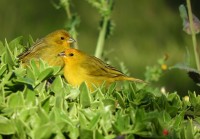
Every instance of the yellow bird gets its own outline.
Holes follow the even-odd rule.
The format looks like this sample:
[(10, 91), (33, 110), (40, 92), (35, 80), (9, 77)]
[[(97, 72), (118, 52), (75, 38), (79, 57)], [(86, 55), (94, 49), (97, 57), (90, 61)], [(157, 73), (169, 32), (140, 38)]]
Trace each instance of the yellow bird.
[(38, 41), (31, 47), (25, 52), (24, 52), (18, 56), (20, 60), (24, 65), (28, 65), (31, 59), (35, 59), (36, 63), (40, 59), (44, 60), (46, 62), (51, 66), (64, 66), (64, 63), (62, 59), (58, 55), (58, 53), (67, 49), (68, 48), (70, 48), (70, 44), (76, 41), (71, 37), (70, 36), (68, 32), (64, 30), (58, 30), (49, 34), (43, 38)]
[(112, 83), (116, 81), (123, 81), (125, 80), (137, 82), (144, 82), (142, 80), (127, 76), (120, 71), (109, 65), (105, 63), (101, 60), (93, 56), (90, 56), (83, 52), (79, 50), (71, 48), (69, 48), (62, 52), (57, 55), (62, 56), (65, 64), (64, 69), (64, 76), (68, 83), (72, 85), (73, 86), (80, 86), (84, 81), (92, 92), (96, 87), (97, 87), (101, 86), (104, 82), (105, 83), (107, 87)]

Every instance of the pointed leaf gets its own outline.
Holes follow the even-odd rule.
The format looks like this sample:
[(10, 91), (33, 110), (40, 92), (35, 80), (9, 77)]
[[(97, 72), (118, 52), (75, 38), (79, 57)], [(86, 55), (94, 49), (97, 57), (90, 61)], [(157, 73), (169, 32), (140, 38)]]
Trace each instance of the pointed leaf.
[(28, 40), (29, 38), (29, 43), (31, 47), (34, 43), (35, 43), (31, 35), (30, 34)]
[(23, 92), (19, 92), (11, 94), (8, 98), (8, 106), (13, 108), (17, 108), (25, 106), (24, 105), (24, 99), (22, 93)]
[(59, 92), (63, 87), (63, 82), (61, 76), (57, 76), (54, 80), (52, 84), (51, 85), (51, 90), (56, 93), (57, 92)]
[(9, 43), (10, 48), (13, 53), (14, 49), (20, 45), (21, 47), (20, 42), (22, 41), (23, 37), (24, 36), (20, 36), (16, 38), (10, 42)]
[(15, 132), (15, 127), (13, 123), (8, 119), (7, 118), (0, 115), (0, 134), (5, 135), (14, 134)]
[(121, 95), (117, 92), (116, 93), (117, 98), (119, 105), (123, 108), (125, 108), (125, 103)]
[(90, 96), (89, 91), (86, 84), (84, 83), (82, 83), (80, 87), (80, 92), (81, 90), (80, 95), (80, 104), (81, 104), (83, 108), (89, 107), (91, 103), (91, 99)]
[(53, 69), (52, 68), (48, 68), (46, 69), (40, 73), (38, 77), (38, 81), (40, 82), (47, 78), (51, 75), (52, 75), (53, 71)]
[(5, 41), (6, 52), (5, 55), (5, 61), (9, 66), (11, 68), (15, 65), (14, 58), (14, 56), (10, 49), (10, 48), (6, 40)]
[(24, 97), (25, 103), (28, 107), (29, 105), (32, 106), (36, 105), (36, 96), (35, 92), (27, 87), (26, 88), (24, 92)]
[(44, 111), (45, 109), (46, 113), (48, 113), (50, 108), (50, 107), (49, 103), (50, 105), (49, 99), (50, 101), (50, 97), (46, 97), (43, 101), (42, 99), (41, 106), (43, 109)]
[(93, 137), (93, 131), (92, 130), (84, 129), (81, 128), (80, 131), (80, 135), (81, 139), (92, 139)]
[(31, 59), (30, 64), (30, 68), (32, 71), (35, 77), (38, 77), (39, 73), (40, 75), (40, 70), (39, 70), (37, 61), (35, 59)]
[(4, 72), (5, 72), (7, 68), (6, 64), (2, 64), (4, 65), (1, 65), (0, 70), (0, 76), (2, 76)]
[(101, 113), (97, 113), (95, 117), (93, 117), (93, 118), (90, 122), (90, 123), (88, 127), (89, 129), (94, 130), (94, 129), (97, 125), (99, 122), (101, 117)]

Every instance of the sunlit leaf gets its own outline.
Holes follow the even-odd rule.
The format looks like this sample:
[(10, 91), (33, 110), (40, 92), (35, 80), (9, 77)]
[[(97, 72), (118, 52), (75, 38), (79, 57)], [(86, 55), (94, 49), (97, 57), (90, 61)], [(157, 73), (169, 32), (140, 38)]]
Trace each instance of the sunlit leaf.
[(88, 93), (90, 93), (88, 89), (86, 84), (84, 82), (82, 85), (81, 83), (80, 89), (81, 93), (80, 91), (80, 104), (81, 104), (83, 108), (88, 107), (90, 106), (91, 102), (90, 94)]
[(6, 52), (5, 55), (5, 63), (7, 63), (11, 69), (15, 64), (14, 59), (14, 56), (11, 50), (9, 45), (8, 44), (6, 40), (5, 41)]
[(11, 94), (8, 98), (8, 106), (12, 108), (20, 108), (24, 106), (24, 100), (23, 96), (21, 92), (19, 92)]
[(7, 119), (7, 118), (0, 115), (0, 134), (5, 135), (14, 134), (15, 132), (15, 124), (14, 126), (13, 122), (10, 121), (12, 120)]
[(54, 80), (52, 84), (51, 85), (51, 90), (56, 93), (62, 90), (63, 88), (63, 84), (61, 76), (57, 76)]
[(38, 77), (38, 81), (40, 82), (47, 78), (51, 75), (52, 75), (53, 71), (53, 69), (52, 68), (48, 68), (46, 69), (40, 73)]
[(0, 71), (0, 76), (2, 76), (4, 72), (5, 72), (7, 68), (5, 64), (3, 64), (2, 66), (1, 64)]
[(18, 49), (20, 45), (20, 47), (23, 46), (19, 43), (22, 41), (23, 37), (24, 36), (20, 36), (16, 38), (10, 42), (9, 42), (8, 46), (9, 45), (12, 52), (14, 52), (15, 48), (18, 47)]
[(97, 123), (98, 124), (101, 117), (101, 113), (97, 113), (95, 117), (93, 117), (92, 121), (91, 119), (89, 126), (88, 124), (88, 129), (89, 129), (93, 130), (95, 127), (96, 125), (97, 127)]
[(93, 137), (93, 131), (91, 131), (93, 130), (83, 129), (81, 127), (80, 132), (81, 139), (92, 139)]

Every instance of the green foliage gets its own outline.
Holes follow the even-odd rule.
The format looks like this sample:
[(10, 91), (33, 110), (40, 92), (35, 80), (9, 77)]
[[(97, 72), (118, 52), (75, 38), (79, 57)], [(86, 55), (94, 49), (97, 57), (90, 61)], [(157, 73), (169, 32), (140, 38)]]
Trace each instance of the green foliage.
[(102, 56), (105, 40), (109, 36), (111, 35), (114, 29), (114, 24), (112, 20), (111, 21), (111, 16), (114, 5), (114, 0), (100, 0), (102, 1), (96, 0), (86, 0), (87, 2), (97, 9), (100, 14), (102, 19), (101, 18), (100, 25), (100, 30), (98, 39), (96, 48), (95, 55), (96, 57), (101, 58)]
[[(121, 83), (121, 89), (118, 89), (116, 83), (112, 84), (107, 90), (103, 86), (92, 93), (88, 89), (84, 83), (78, 88), (73, 88), (63, 80), (58, 73), (60, 69), (57, 67), (50, 67), (41, 60), (39, 68), (34, 61), (31, 61), (29, 67), (24, 69), (18, 61), (17, 56), (23, 47), (20, 43), (20, 37), (10, 43), (0, 43), (3, 51), (1, 56), (0, 67), (0, 134), (2, 138), (6, 137), (15, 138), (35, 138), (39, 139), (48, 138), (81, 138), (85, 139), (92, 138), (105, 138), (107, 139), (116, 138), (180, 138), (187, 139), (200, 137), (199, 128), (200, 121), (199, 117), (200, 103), (200, 96), (193, 93), (189, 92), (189, 100), (182, 100), (177, 93), (173, 93), (165, 94), (161, 93), (160, 89), (154, 88), (148, 85), (136, 84), (129, 82), (125, 82)], [(54, 76), (55, 80), (49, 80)]]
[[(182, 100), (176, 92), (172, 93), (162, 93), (159, 88), (154, 88), (149, 85), (140, 84), (136, 84), (129, 82), (122, 82), (119, 89), (117, 83), (113, 83), (107, 90), (103, 84), (92, 93), (88, 89), (84, 82), (79, 88), (74, 88), (67, 83), (60, 74), (60, 67), (50, 67), (44, 61), (40, 60), (38, 66), (35, 61), (31, 61), (29, 66), (24, 68), (18, 60), (17, 56), (22, 52), (24, 46), (21, 45), (22, 37), (18, 37), (9, 43), (5, 39), (5, 43), (0, 42), (0, 134), (0, 138), (35, 138), (39, 139), (48, 138), (70, 138), (74, 139), (79, 138), (83, 139), (98, 138), (104, 139), (119, 138), (167, 138), (174, 139), (179, 138), (188, 139), (200, 137), (200, 96), (195, 93), (189, 92), (187, 96)], [(113, 23), (111, 19), (111, 15), (113, 8), (114, 0), (106, 1), (108, 0), (87, 0), (89, 4), (95, 7), (101, 15), (102, 19), (100, 23), (100, 30), (97, 45), (96, 56), (101, 57), (105, 39), (112, 33), (113, 27)], [(70, 4), (70, 0), (60, 0), (58, 4), (53, 3), (56, 8), (64, 8), (67, 14), (69, 20), (66, 26), (76, 40), (77, 34), (76, 28), (80, 22), (79, 18), (75, 13), (71, 14)], [(166, 61), (166, 57), (159, 59), (156, 65), (147, 67), (145, 75), (147, 81), (151, 82), (160, 80), (159, 79), (167, 68)], [(128, 72), (124, 65), (121, 65), (123, 71)], [(30, 45), (34, 42), (30, 36), (29, 41)]]
[(168, 69), (166, 68), (168, 68), (166, 64), (167, 56), (163, 56), (165, 57), (159, 59), (157, 62), (158, 63), (152, 66), (147, 66), (146, 68), (145, 77), (146, 81), (151, 82), (153, 81), (154, 82), (160, 81), (159, 80), (161, 76), (162, 76), (164, 71)]
[[(189, 67), (187, 61), (185, 62), (186, 64), (180, 66), (180, 64), (178, 65), (176, 65), (172, 68), (177, 68), (182, 70), (186, 70), (187, 71), (189, 75), (198, 86), (200, 82), (199, 77), (200, 79), (200, 73), (199, 75), (200, 69), (200, 65), (198, 48), (196, 36), (200, 31), (200, 22), (198, 18), (192, 13), (192, 10), (190, 0), (186, 0), (187, 6), (187, 11), (183, 4), (179, 6), (180, 15), (183, 21), (183, 29), (187, 34), (191, 35), (192, 42), (193, 48), (194, 53), (193, 54), (195, 58), (196, 68)], [(186, 59), (190, 59), (190, 55), (186, 55), (189, 57)]]

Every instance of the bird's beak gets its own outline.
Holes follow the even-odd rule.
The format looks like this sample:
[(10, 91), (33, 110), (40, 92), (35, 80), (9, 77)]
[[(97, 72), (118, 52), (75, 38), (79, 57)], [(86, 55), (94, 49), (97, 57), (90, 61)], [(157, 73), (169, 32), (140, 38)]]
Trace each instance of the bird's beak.
[(71, 36), (67, 41), (68, 43), (72, 43), (76, 42)]
[(63, 56), (61, 57), (66, 56), (65, 51), (61, 52), (57, 55), (59, 56)]

